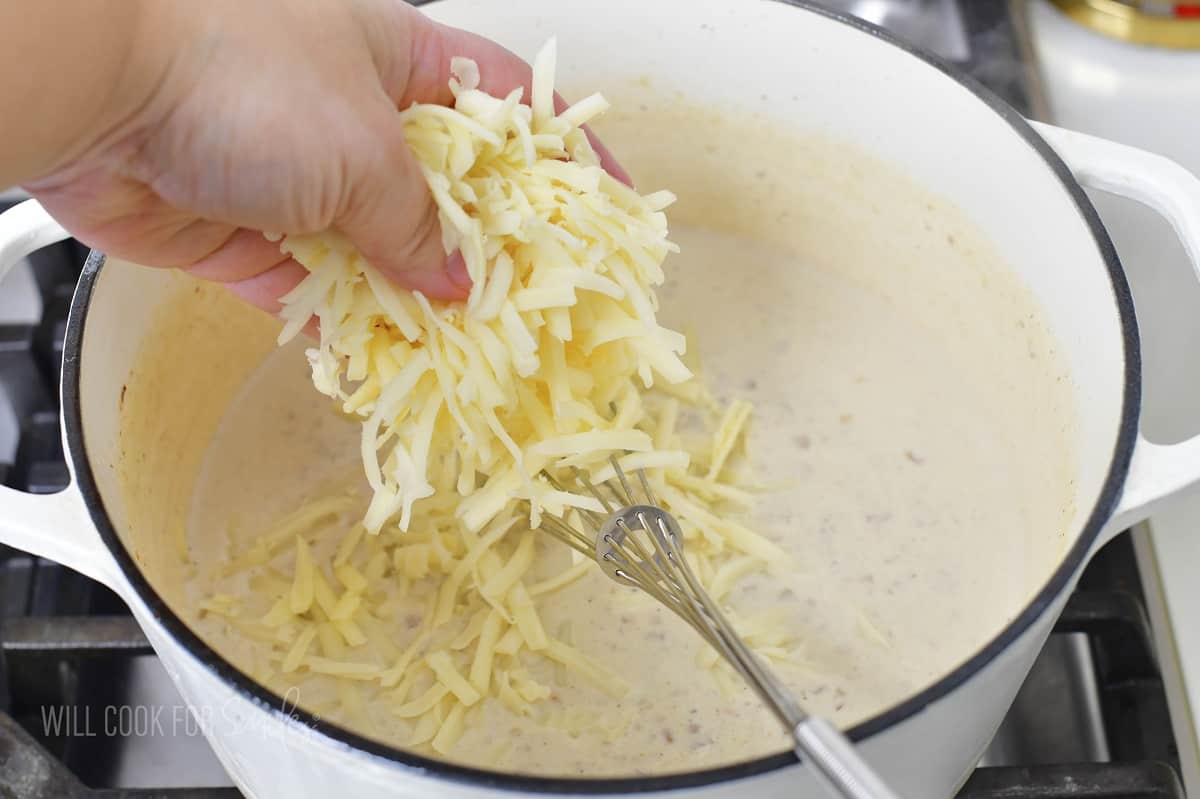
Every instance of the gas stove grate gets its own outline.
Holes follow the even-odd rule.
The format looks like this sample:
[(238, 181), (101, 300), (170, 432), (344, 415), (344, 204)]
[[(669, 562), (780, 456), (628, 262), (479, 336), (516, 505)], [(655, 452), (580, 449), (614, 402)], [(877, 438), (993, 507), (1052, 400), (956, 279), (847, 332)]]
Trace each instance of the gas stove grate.
[(36, 741), (29, 733), (6, 714), (0, 713), (0, 796), (16, 799), (239, 799), (243, 795), (234, 788), (121, 789), (90, 789)]
[(1177, 773), (1166, 764), (1150, 761), (1137, 763), (1086, 763), (1025, 767), (991, 767), (977, 769), (957, 799), (1185, 799)]

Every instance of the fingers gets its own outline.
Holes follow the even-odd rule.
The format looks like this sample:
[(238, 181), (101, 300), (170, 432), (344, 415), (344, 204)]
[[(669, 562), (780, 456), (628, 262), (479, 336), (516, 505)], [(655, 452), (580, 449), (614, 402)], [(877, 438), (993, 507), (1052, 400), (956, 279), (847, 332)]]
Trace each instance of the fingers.
[(452, 104), (453, 96), (449, 88), (451, 58), (458, 56), (471, 58), (480, 65), (481, 90), (501, 97), (516, 87), (525, 87), (527, 101), (531, 83), (531, 68), (523, 59), (497, 43), (466, 31), (438, 24), (415, 9), (410, 9), (411, 43), (407, 71), (399, 77), (397, 96), (393, 98), (401, 109), (415, 103)]
[(223, 245), (186, 268), (192, 275), (208, 280), (227, 283), (242, 281), (260, 274), (289, 259), (280, 250), (279, 242), (268, 241), (259, 231), (241, 229), (234, 232)]
[[(458, 56), (474, 59), (480, 67), (480, 89), (489, 94), (502, 97), (519, 86), (525, 90), (524, 100), (527, 104), (530, 98), (532, 74), (530, 65), (518, 56), (494, 41), (467, 31), (438, 24), (414, 9), (410, 9), (412, 32), (409, 68), (394, 100), (401, 109), (415, 102), (449, 105), (454, 101), (449, 88), (451, 58)], [(614, 177), (632, 187), (632, 178), (599, 139), (585, 126), (584, 130), (604, 169)], [(569, 106), (557, 93), (555, 99), (556, 109), (561, 112)]]
[(238, 228), (233, 225), (203, 218), (165, 202), (149, 187), (138, 181), (106, 175), (97, 171), (66, 184), (31, 191), (46, 209), (81, 241), (111, 255), (147, 266), (166, 267), (186, 267), (222, 248)]
[[(298, 285), (309, 273), (303, 266), (289, 258), (276, 266), (252, 277), (237, 281), (225, 282), (226, 288), (243, 300), (273, 315), (277, 315), (283, 309), (279, 299)], [(302, 330), (305, 334), (314, 339), (319, 338), (319, 322), (314, 316)]]
[(228, 289), (245, 301), (272, 314), (278, 314), (282, 307), (279, 299), (298, 285), (309, 272), (299, 264), (290, 258), (264, 271), (244, 279), (223, 281)]
[(382, 97), (381, 103), (365, 121), (368, 126), (368, 139), (373, 145), (368, 153), (356, 153), (349, 158), (348, 192), (333, 224), (351, 238), (368, 262), (402, 284), (434, 298), (452, 300), (465, 298), (469, 290), (470, 283), (456, 282), (449, 270), (436, 207), (394, 111)]

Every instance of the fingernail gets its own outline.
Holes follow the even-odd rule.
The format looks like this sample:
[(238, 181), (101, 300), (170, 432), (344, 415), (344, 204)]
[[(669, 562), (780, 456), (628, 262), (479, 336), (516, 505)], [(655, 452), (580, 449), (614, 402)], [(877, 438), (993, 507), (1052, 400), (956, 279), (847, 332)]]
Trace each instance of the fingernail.
[(446, 259), (444, 269), (403, 272), (395, 276), (398, 282), (411, 290), (419, 291), (432, 299), (455, 301), (463, 300), (469, 295), (472, 285), (462, 255), (456, 251)]
[(402, 283), (414, 291), (419, 291), (431, 299), (450, 301), (456, 301), (464, 299), (468, 292), (453, 282), (443, 270), (435, 272), (423, 272), (405, 275)]
[(463, 255), (458, 249), (448, 256), (446, 264), (446, 273), (453, 284), (465, 292), (469, 292), (473, 285), (473, 283), (468, 273)]

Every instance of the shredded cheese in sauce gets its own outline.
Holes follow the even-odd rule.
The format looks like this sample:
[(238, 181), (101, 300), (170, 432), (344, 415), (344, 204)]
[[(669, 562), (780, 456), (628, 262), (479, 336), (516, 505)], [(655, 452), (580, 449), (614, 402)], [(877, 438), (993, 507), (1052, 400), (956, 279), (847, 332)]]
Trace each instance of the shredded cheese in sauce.
[(478, 90), (478, 66), (462, 58), (452, 61), (454, 108), (417, 104), (401, 113), (405, 133), (438, 206), (446, 249), (462, 251), (473, 286), (466, 303), (437, 303), (395, 289), (370, 266), (344, 237), (334, 233), (286, 237), (281, 246), (310, 272), (284, 299), (282, 343), (297, 335), (314, 315), (320, 320), (320, 344), (308, 352), (316, 387), (341, 403), (342, 411), (362, 418), (362, 458), (373, 496), (363, 524), (372, 534), (397, 517), (402, 531), (410, 528), (416, 503), (434, 495), (447, 460), (457, 465), (458, 516), (476, 533), (519, 498), (529, 501), (534, 525), (544, 508), (558, 514), (571, 506), (599, 510), (593, 498), (554, 490), (538, 472), (570, 465), (596, 468), (612, 453), (639, 452), (648, 466), (683, 462), (685, 453), (656, 451), (651, 436), (636, 428), (638, 392), (661, 380), (675, 385), (692, 377), (684, 363), (685, 337), (657, 324), (654, 287), (663, 282), (662, 261), (671, 250), (664, 210), (675, 198), (664, 191), (644, 197), (604, 172), (581, 126), (608, 107), (596, 94), (553, 115), (553, 41), (535, 60), (531, 106), (523, 105), (521, 88), (501, 100)]
[[(728, 465), (746, 429), (753, 408), (738, 400), (723, 412), (684, 363), (685, 338), (655, 321), (663, 260), (672, 249), (663, 210), (675, 199), (668, 191), (643, 196), (603, 172), (581, 126), (608, 107), (597, 94), (554, 114), (554, 41), (535, 60), (531, 104), (523, 106), (521, 89), (497, 99), (478, 90), (478, 67), (464, 58), (452, 60), (454, 108), (415, 104), (400, 116), (438, 206), (447, 250), (461, 249), (474, 286), (466, 303), (442, 304), (394, 288), (338, 233), (286, 237), (281, 246), (310, 272), (284, 300), (282, 343), (298, 334), (314, 315), (320, 320), (320, 344), (307, 352), (314, 386), (361, 423), (361, 452), (370, 498), (360, 523), (352, 495), (322, 496), (291, 514), (228, 564), (226, 575), (243, 574), (278, 598), (260, 618), (245, 618), (230, 597), (213, 596), (204, 606), (271, 650), (258, 678), (274, 685), (308, 673), (337, 678), (340, 711), (366, 727), (363, 687), (410, 731), (404, 744), (448, 754), (482, 702), (492, 698), (513, 713), (527, 716), (554, 694), (522, 665), (540, 657), (616, 698), (632, 686), (544, 627), (538, 606), (595, 567), (579, 558), (555, 574), (538, 573), (539, 543), (534, 530), (543, 511), (578, 522), (574, 509), (602, 510), (593, 496), (554, 488), (540, 473), (582, 468), (596, 481), (612, 478), (611, 454), (628, 470), (644, 469), (656, 494), (681, 522), (690, 558), (718, 601), (746, 574), (789, 559), (780, 548), (732, 519), (753, 503), (753, 488), (737, 484)], [(630, 720), (582, 718), (568, 712), (542, 715), (572, 734), (593, 726), (607, 738), (619, 736)], [(787, 640), (759, 624), (751, 631), (770, 654), (786, 653)], [(707, 414), (712, 436), (685, 436), (680, 417)], [(422, 610), (408, 640), (398, 644), (399, 617), (415, 605)], [(699, 657), (704, 666), (717, 669), (715, 652)]]

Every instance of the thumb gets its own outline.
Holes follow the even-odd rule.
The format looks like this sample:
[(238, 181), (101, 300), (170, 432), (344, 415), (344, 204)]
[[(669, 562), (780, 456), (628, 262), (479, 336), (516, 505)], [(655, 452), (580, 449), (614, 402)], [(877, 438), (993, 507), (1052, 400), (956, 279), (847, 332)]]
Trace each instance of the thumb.
[(349, 168), (343, 206), (334, 223), (355, 245), (371, 265), (404, 286), (433, 298), (452, 300), (465, 298), (471, 287), (460, 253), (448, 257), (444, 249), (437, 209), (414, 155), (406, 141), (395, 108), (385, 102), (368, 122), (368, 154), (353, 154), (345, 162)]

